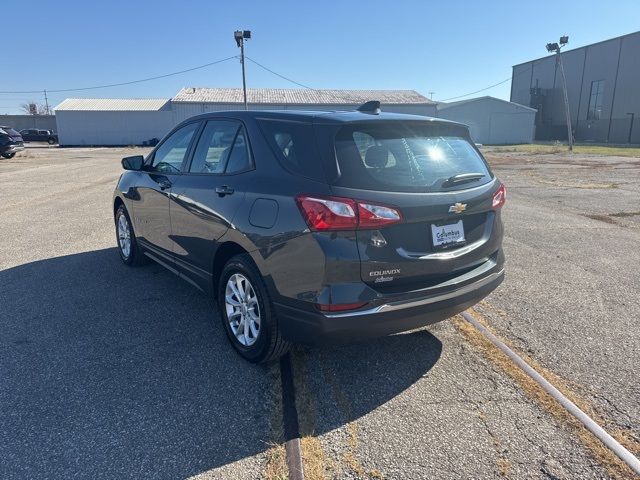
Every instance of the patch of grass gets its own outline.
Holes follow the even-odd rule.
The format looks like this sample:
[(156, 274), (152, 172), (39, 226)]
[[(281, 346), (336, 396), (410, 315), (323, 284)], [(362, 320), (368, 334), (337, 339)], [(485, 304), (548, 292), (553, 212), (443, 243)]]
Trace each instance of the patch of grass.
[(324, 480), (327, 478), (325, 474), (326, 463), (325, 454), (320, 441), (316, 436), (306, 436), (301, 439), (301, 449), (305, 479), (312, 480)]
[(274, 444), (265, 452), (266, 456), (266, 465), (264, 475), (265, 480), (286, 480), (289, 478), (288, 469), (286, 462), (286, 454), (284, 445), (280, 444)]
[[(509, 152), (526, 153), (534, 155), (539, 154), (546, 154), (569, 153), (566, 145), (556, 143), (554, 144), (527, 144), (503, 146), (498, 146), (486, 147), (488, 151), (497, 152)], [(640, 157), (640, 147), (618, 147), (587, 145), (574, 145), (573, 152), (577, 154), (588, 154), (604, 156)]]
[[(474, 327), (460, 316), (459, 314), (452, 318), (454, 326), (459, 330), (470, 344), (474, 347), (489, 361), (513, 379), (527, 395), (553, 416), (560, 424), (569, 426), (588, 450), (605, 468), (613, 478), (630, 479), (637, 478), (631, 469), (610, 450), (581, 423), (562, 406), (537, 383), (522, 370), (505, 354), (485, 337)], [(543, 376), (564, 395), (600, 425), (604, 425), (604, 421), (587, 401), (581, 398), (569, 388), (563, 379), (518, 350), (508, 341), (496, 334), (479, 314), (473, 310), (468, 310), (470, 314), (513, 350), (535, 370)], [(617, 429), (608, 432), (636, 456), (640, 450), (640, 442), (632, 435), (624, 435)]]

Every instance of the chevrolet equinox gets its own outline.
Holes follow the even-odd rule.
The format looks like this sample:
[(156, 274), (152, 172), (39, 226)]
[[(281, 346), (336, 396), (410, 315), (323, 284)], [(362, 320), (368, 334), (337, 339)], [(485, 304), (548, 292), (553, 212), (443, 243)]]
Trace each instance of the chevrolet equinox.
[(119, 255), (126, 265), (140, 265), (149, 257), (216, 299), (225, 332), (238, 353), (251, 362), (265, 362), (283, 355), (291, 343), (349, 342), (414, 329), (446, 319), (479, 302), (504, 280), (501, 211), (507, 192), (472, 141), (467, 126), (445, 120), (401, 114), (381, 113), (377, 102), (369, 102), (354, 112), (249, 111), (209, 113), (193, 117), (176, 126), (146, 158), (135, 156), (122, 159), (124, 170), (115, 190), (113, 205)]

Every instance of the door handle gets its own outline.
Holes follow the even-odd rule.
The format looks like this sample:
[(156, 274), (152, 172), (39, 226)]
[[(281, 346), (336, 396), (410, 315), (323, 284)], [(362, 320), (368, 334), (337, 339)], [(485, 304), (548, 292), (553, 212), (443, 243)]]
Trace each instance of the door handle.
[(163, 179), (158, 182), (160, 189), (163, 190), (167, 189), (172, 187), (172, 183), (167, 179)]
[(225, 185), (217, 187), (216, 186), (215, 192), (221, 197), (222, 197), (226, 195), (230, 195), (234, 193), (234, 189), (231, 188)]

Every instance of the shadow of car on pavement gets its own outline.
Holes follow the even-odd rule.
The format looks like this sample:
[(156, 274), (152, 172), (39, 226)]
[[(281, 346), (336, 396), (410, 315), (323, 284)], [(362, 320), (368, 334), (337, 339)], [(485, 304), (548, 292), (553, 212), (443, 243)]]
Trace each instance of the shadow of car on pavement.
[[(279, 376), (276, 364), (258, 367), (242, 360), (230, 347), (211, 301), (188, 284), (156, 264), (134, 269), (121, 265), (115, 247), (38, 261), (0, 271), (0, 478), (71, 477), (172, 478), (192, 476), (263, 452), (281, 435), (278, 414)], [(360, 395), (367, 399), (353, 416), (366, 414), (413, 384), (437, 362), (441, 346), (436, 338), (423, 330), (415, 334), (395, 336), (347, 347), (349, 360), (340, 376), (353, 375)], [(396, 361), (392, 364), (381, 362), (395, 351)]]

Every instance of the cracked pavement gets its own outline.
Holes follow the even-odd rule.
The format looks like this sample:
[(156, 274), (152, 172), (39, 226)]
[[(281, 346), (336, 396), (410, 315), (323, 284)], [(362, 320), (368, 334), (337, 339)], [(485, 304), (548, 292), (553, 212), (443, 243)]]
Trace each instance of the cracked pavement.
[(593, 405), (611, 429), (619, 429), (640, 440), (640, 385), (637, 380), (640, 361), (640, 330), (637, 325), (640, 314), (640, 208), (640, 159), (633, 158), (559, 154), (535, 156), (488, 152), (488, 157), (494, 171), (508, 186), (510, 196), (502, 214), (506, 226), (504, 243), (508, 277), (500, 288), (489, 296), (477, 309), (498, 333), (512, 341), (517, 347), (563, 378), (571, 388)]
[[(120, 172), (119, 159), (131, 153), (128, 149), (38, 149), (0, 163), (0, 193), (3, 199), (1, 243), (10, 246), (1, 251), (0, 372), (0, 474), (3, 478), (87, 476), (129, 478), (257, 478), (264, 474), (270, 442), (277, 438), (278, 368), (252, 366), (240, 360), (230, 347), (206, 297), (155, 264), (132, 272), (117, 260), (110, 208), (111, 191)], [(296, 348), (293, 357), (302, 434), (317, 436), (324, 477), (330, 478), (605, 478), (609, 475), (569, 429), (527, 396), (514, 381), (479, 353), (448, 320), (429, 328), (354, 345), (322, 349)], [(637, 269), (640, 216), (615, 214), (638, 211), (638, 159), (575, 158), (572, 166), (561, 156), (490, 156), (494, 169), (510, 189), (504, 216), (506, 225), (507, 281), (477, 308), (499, 334), (566, 380), (568, 386), (592, 402), (611, 426), (637, 435), (639, 418), (637, 373), (639, 339), (636, 319), (640, 310)], [(239, 398), (249, 415), (237, 415)]]

